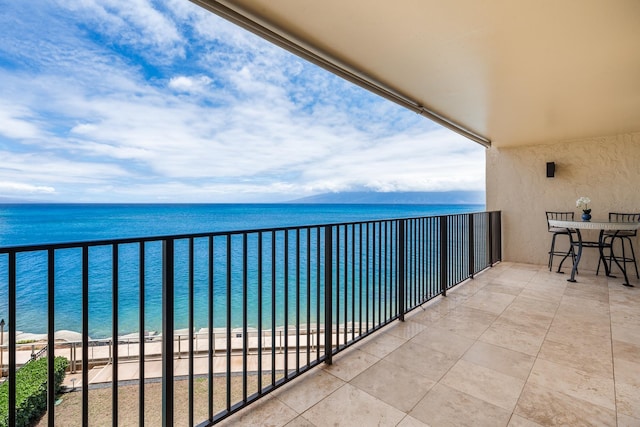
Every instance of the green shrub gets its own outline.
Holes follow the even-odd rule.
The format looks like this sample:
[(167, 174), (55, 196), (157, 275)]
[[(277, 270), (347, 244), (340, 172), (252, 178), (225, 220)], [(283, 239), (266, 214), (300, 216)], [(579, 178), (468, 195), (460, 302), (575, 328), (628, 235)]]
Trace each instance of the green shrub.
[[(17, 371), (16, 376), (16, 426), (27, 426), (33, 421), (41, 417), (47, 411), (47, 356), (31, 362), (30, 362)], [(0, 427), (4, 427), (8, 426), (8, 381), (5, 381), (0, 387)], [(68, 360), (63, 357), (55, 357), (54, 362), (54, 380), (56, 393), (58, 393), (65, 375), (65, 371), (68, 365)]]

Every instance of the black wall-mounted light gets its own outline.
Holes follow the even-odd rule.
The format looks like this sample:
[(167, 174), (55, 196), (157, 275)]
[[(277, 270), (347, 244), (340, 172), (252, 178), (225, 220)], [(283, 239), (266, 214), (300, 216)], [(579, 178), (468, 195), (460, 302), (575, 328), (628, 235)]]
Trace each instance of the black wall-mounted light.
[(546, 176), (549, 178), (553, 178), (555, 175), (555, 162), (547, 162), (546, 165)]

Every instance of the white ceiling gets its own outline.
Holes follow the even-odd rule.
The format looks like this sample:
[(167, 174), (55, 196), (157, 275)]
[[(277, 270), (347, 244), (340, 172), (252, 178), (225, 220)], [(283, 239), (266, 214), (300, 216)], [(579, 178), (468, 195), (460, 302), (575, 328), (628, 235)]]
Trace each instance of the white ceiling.
[(223, 5), (318, 55), (420, 105), (470, 131), (491, 140), (491, 145), (499, 147), (543, 143), (640, 131), (640, 0), (321, 0), (192, 0), (213, 9)]

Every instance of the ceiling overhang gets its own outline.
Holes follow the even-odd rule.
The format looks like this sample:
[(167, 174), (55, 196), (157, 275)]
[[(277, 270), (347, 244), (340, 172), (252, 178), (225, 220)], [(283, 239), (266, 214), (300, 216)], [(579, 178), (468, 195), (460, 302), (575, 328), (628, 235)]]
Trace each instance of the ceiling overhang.
[(640, 131), (640, 0), (543, 0), (520, 2), (506, 0), (482, 2), (475, 0), (404, 0), (397, 2), (362, 0), (324, 0), (320, 2), (301, 0), (192, 0), (197, 4), (332, 72), (484, 145), (507, 146), (536, 144)]

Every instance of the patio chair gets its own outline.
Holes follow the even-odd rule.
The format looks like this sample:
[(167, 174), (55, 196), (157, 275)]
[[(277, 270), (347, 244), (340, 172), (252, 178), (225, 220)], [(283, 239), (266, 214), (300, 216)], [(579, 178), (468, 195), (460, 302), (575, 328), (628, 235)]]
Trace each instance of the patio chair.
[[(572, 257), (572, 261), (575, 261), (575, 253), (571, 236), (572, 231), (565, 228), (550, 227), (549, 220), (557, 220), (574, 221), (574, 212), (551, 212), (547, 211), (546, 214), (548, 230), (552, 235), (551, 245), (550, 247), (548, 263), (549, 271), (551, 271), (553, 267), (553, 258), (557, 256), (563, 257), (558, 269), (558, 273), (561, 273), (560, 269), (565, 259), (570, 256)], [(557, 250), (555, 246), (557, 236), (567, 236), (569, 240), (569, 246), (568, 250)]]
[[(636, 230), (631, 231), (623, 230), (621, 231), (605, 231), (603, 239), (604, 243), (608, 241), (609, 251), (608, 261), (609, 265), (609, 272), (611, 270), (614, 260), (623, 265), (626, 272), (626, 263), (633, 263), (636, 273), (637, 278), (640, 279), (633, 243), (633, 239), (637, 234)], [(614, 222), (640, 222), (640, 213), (609, 213), (609, 221)], [(621, 248), (621, 255), (615, 255), (613, 249), (613, 245), (617, 239), (619, 239)], [(627, 245), (631, 253), (627, 255)], [(599, 272), (600, 263), (599, 261), (597, 273)]]

